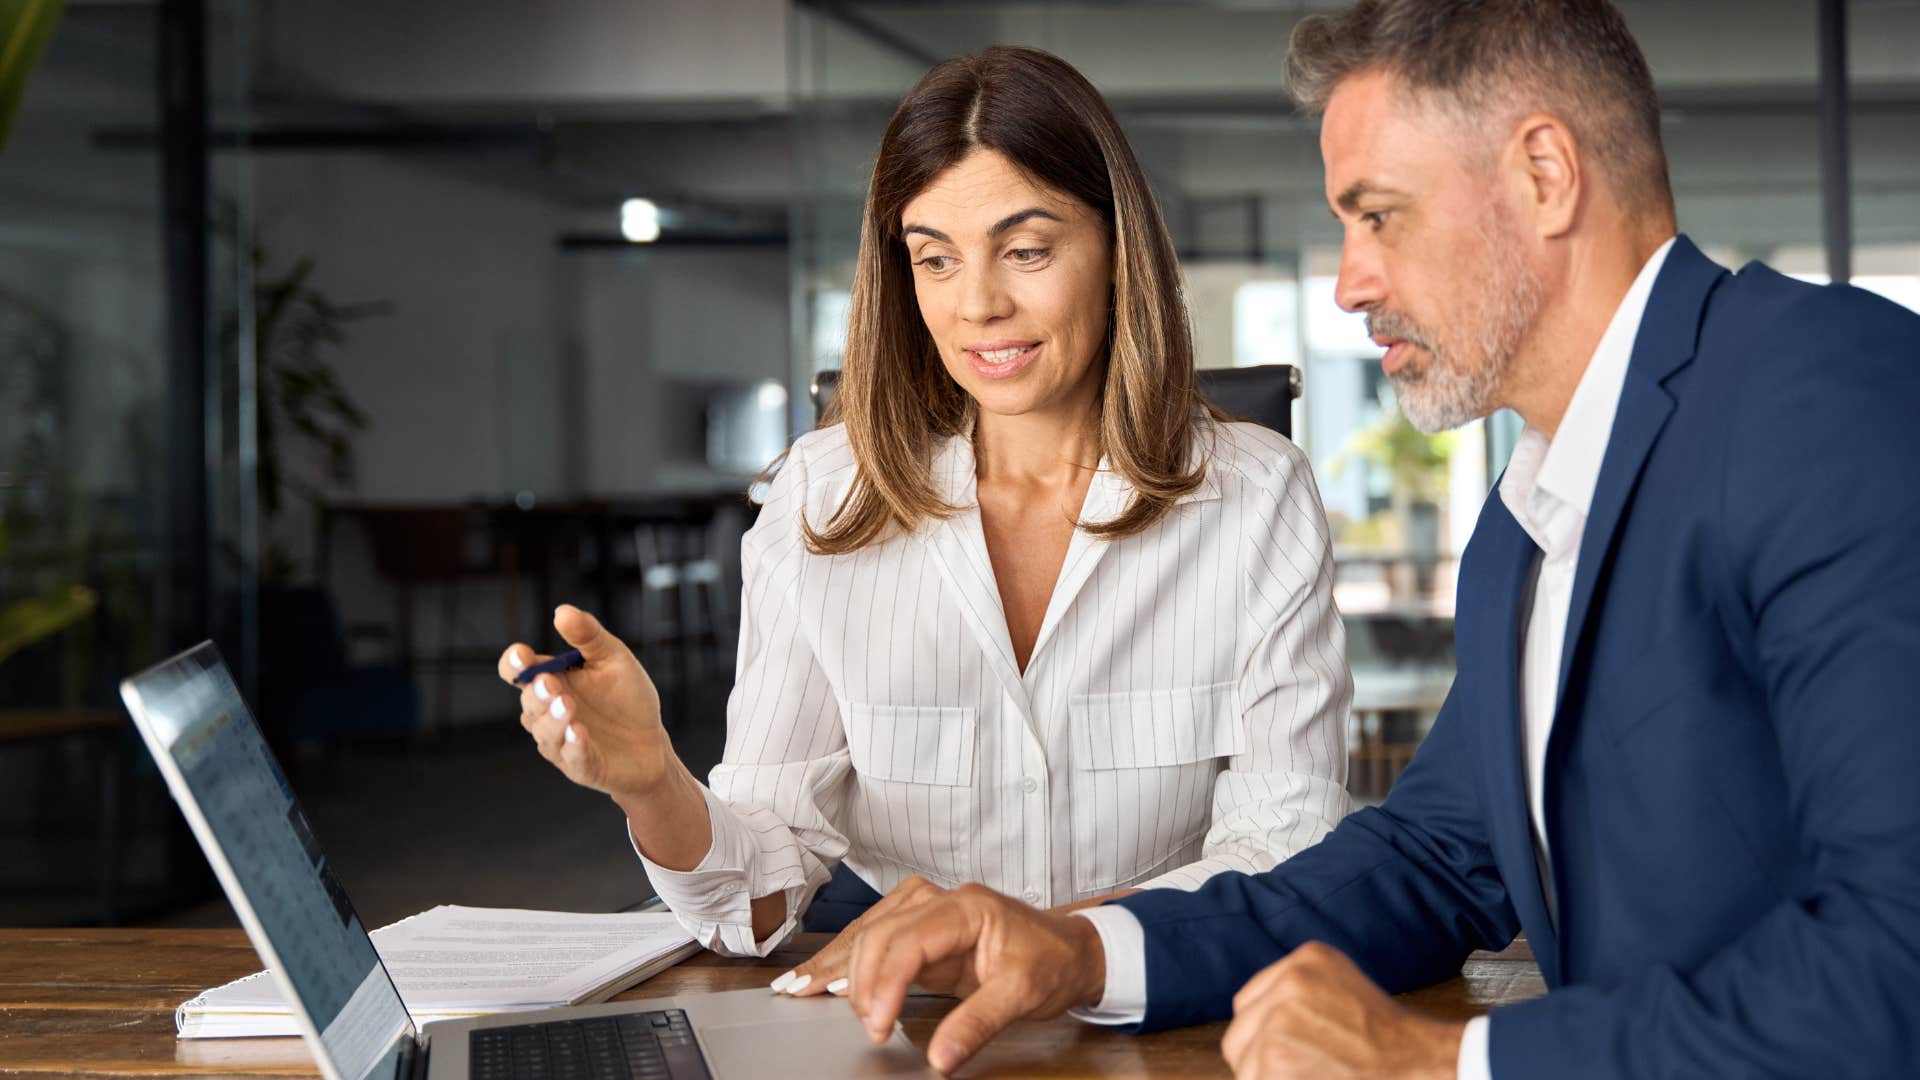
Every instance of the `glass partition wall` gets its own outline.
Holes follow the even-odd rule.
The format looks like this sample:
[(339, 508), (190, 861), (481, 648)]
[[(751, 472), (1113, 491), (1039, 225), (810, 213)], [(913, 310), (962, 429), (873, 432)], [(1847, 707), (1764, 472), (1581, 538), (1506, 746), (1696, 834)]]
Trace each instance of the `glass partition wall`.
[(0, 872), (0, 924), (111, 922), (201, 888), (202, 860), (179, 836), (178, 816), (145, 766), (116, 694), (118, 680), (193, 641), (214, 636), (243, 679), (252, 671), (253, 522), (251, 324), (248, 248), (249, 190), (245, 154), (235, 149), (247, 102), (246, 6), (235, 0), (200, 3), (64, 4), (0, 153), (0, 838), (9, 856)]
[[(1180, 252), (1201, 366), (1289, 363), (1302, 368), (1305, 393), (1294, 409), (1294, 438), (1311, 456), (1336, 541), (1337, 587), (1356, 678), (1354, 790), (1377, 799), (1406, 761), (1450, 685), (1454, 566), (1522, 425), (1510, 412), (1441, 436), (1420, 436), (1400, 420), (1361, 319), (1333, 303), (1341, 233), (1326, 208), (1315, 121), (1297, 114), (1285, 98), (1281, 71), (1287, 37), (1300, 12), (1339, 3), (1012, 3), (795, 3), (792, 26), (796, 198), (793, 206), (794, 424), (801, 431), (813, 421), (804, 392), (813, 371), (839, 366), (864, 188), (878, 140), (894, 105), (933, 62), (998, 43), (1044, 47), (1073, 63), (1110, 99), (1147, 171)], [(1823, 267), (1816, 35), (1812, 4), (1713, 2), (1698, 4), (1622, 3), (1662, 90), (1664, 131), (1683, 231), (1729, 267), (1764, 258), (1787, 271), (1815, 274)], [(1889, 4), (1854, 4), (1851, 35), (1858, 272), (1862, 283), (1915, 304), (1920, 145), (1906, 136), (1920, 115), (1910, 91), (1920, 64), (1888, 43), (1915, 39), (1917, 12)]]

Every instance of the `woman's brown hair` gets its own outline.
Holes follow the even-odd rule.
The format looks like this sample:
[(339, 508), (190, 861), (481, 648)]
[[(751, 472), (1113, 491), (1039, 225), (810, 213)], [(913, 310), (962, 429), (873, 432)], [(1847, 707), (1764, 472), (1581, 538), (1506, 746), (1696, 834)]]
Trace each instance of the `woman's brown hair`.
[(927, 518), (944, 518), (960, 512), (937, 492), (929, 470), (935, 441), (967, 431), (978, 405), (946, 372), (919, 311), (900, 223), (904, 207), (943, 172), (979, 148), (996, 151), (1035, 182), (1095, 209), (1110, 230), (1114, 264), (1108, 352), (1098, 424), (1100, 450), (1137, 493), (1125, 511), (1111, 521), (1081, 524), (1092, 536), (1113, 540), (1147, 530), (1202, 481), (1204, 463), (1188, 460), (1197, 415), (1220, 416), (1197, 392), (1191, 335), (1174, 248), (1147, 180), (1109, 107), (1096, 89), (1064, 60), (1037, 49), (1001, 46), (939, 64), (902, 100), (883, 136), (866, 200), (842, 375), (821, 427), (843, 422), (857, 468), (851, 489), (822, 530), (801, 522), (809, 549), (818, 554), (847, 553), (886, 538), (893, 526), (908, 531)]

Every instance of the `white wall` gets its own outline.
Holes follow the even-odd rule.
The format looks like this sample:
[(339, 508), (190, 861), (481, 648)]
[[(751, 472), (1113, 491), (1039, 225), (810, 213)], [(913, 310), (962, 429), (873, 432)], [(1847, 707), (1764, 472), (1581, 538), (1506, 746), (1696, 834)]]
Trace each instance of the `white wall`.
[[(394, 312), (350, 325), (347, 344), (331, 360), (349, 394), (368, 414), (371, 426), (357, 440), (361, 468), (357, 484), (340, 495), (376, 501), (443, 501), (501, 497), (524, 487), (547, 493), (563, 487), (562, 455), (556, 442), (557, 371), (566, 332), (559, 295), (556, 208), (541, 200), (390, 155), (266, 153), (254, 162), (258, 232), (276, 271), (305, 256), (316, 261), (313, 283), (337, 301), (388, 301)], [(311, 535), (304, 513), (282, 523), (278, 534), (304, 553)]]
[(576, 290), (584, 386), (591, 391), (584, 403), (585, 493), (615, 495), (651, 490), (724, 485), (739, 479), (712, 474), (700, 459), (702, 386), (786, 379), (789, 353), (788, 256), (785, 248), (658, 249), (637, 247), (569, 256), (568, 275)]

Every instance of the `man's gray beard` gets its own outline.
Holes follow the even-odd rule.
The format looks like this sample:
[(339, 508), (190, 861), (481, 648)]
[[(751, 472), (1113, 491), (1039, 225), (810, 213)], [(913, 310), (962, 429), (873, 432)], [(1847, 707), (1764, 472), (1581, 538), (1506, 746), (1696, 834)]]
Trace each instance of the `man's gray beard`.
[(1482, 287), (1473, 294), (1476, 303), (1464, 318), (1451, 321), (1467, 331), (1464, 347), (1443, 345), (1397, 314), (1387, 311), (1369, 319), (1369, 331), (1409, 340), (1427, 350), (1431, 361), (1422, 368), (1403, 367), (1390, 375), (1399, 410), (1417, 430), (1428, 433), (1449, 429), (1490, 414), (1497, 407), (1497, 397), (1519, 345), (1542, 307), (1542, 286), (1520, 257), (1519, 250), (1497, 215), (1490, 213), (1478, 229), (1482, 246)]

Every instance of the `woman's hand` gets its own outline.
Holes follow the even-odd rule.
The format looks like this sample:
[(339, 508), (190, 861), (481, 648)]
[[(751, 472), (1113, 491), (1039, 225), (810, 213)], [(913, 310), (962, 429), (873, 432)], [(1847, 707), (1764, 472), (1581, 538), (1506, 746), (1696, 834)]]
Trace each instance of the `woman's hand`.
[[(661, 721), (659, 694), (647, 673), (626, 645), (606, 631), (593, 616), (568, 604), (555, 610), (553, 625), (562, 639), (582, 653), (584, 666), (567, 672), (542, 674), (521, 690), (521, 726), (533, 735), (541, 755), (575, 783), (608, 794), (623, 804), (647, 801), (673, 774), (677, 761)], [(510, 684), (523, 668), (548, 658), (517, 642), (506, 650), (499, 663), (499, 676)]]

